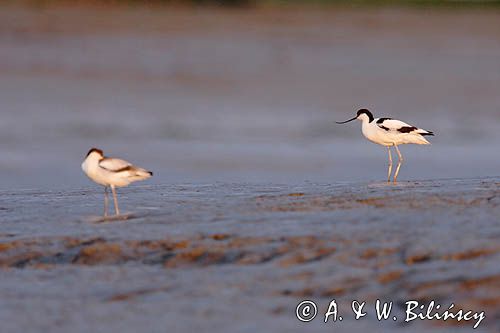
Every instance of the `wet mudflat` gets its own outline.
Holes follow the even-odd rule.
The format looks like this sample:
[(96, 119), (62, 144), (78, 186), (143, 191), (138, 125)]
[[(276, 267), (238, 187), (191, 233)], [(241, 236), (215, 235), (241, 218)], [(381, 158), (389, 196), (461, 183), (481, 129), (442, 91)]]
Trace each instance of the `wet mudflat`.
[[(238, 11), (124, 7), (19, 7), (11, 4), (0, 9), (0, 261), (0, 332), (305, 332), (383, 332), (399, 330), (416, 333), (429, 328), (440, 332), (471, 331), (472, 322), (415, 321), (404, 325), (401, 313), (404, 301), (414, 299), (487, 312), (478, 332), (497, 332), (499, 318), (499, 161), (497, 153), (499, 126), (500, 43), (498, 10), (476, 11), (435, 11), (402, 9), (258, 10)], [(391, 116), (437, 132), (430, 147), (402, 147), (406, 162), (400, 176), (402, 180), (453, 178), (458, 180), (404, 182), (394, 186), (371, 181), (386, 174), (386, 151), (365, 141), (358, 125), (338, 127), (333, 122), (350, 118), (358, 107), (369, 107), (379, 116)], [(92, 186), (78, 165), (92, 145), (155, 171), (155, 177), (143, 186), (134, 186), (118, 191), (122, 210), (132, 218), (96, 224), (102, 211), (103, 190)], [(378, 322), (371, 310), (366, 319), (355, 321), (348, 305), (353, 299), (368, 301), (370, 310), (376, 298), (394, 302), (399, 321)], [(295, 319), (295, 306), (303, 299), (313, 299), (319, 306), (318, 318), (308, 324)], [(338, 299), (343, 322), (323, 324), (321, 316), (332, 298)]]
[[(2, 332), (47, 330), (60, 331), (184, 332), (198, 330), (209, 332), (254, 332), (256, 327), (275, 332), (314, 330), (355, 332), (399, 330), (417, 332), (430, 327), (440, 332), (470, 331), (474, 322), (415, 321), (404, 324), (404, 302), (411, 300), (426, 302), (433, 300), (447, 308), (453, 302), (456, 308), (486, 312), (486, 318), (477, 331), (494, 333), (498, 328), (500, 297), (500, 178), (405, 182), (394, 185), (370, 182), (325, 184), (305, 183), (298, 185), (221, 183), (136, 186), (122, 190), (120, 194), (122, 209), (136, 216), (125, 221), (92, 223), (102, 209), (102, 195), (97, 187), (71, 191), (0, 191), (0, 314)], [(318, 318), (309, 323), (301, 323), (295, 317), (295, 306), (303, 299), (315, 300), (319, 308)], [(372, 309), (377, 299), (394, 302), (394, 312), (401, 319), (378, 322)], [(322, 318), (331, 299), (338, 300), (343, 322), (324, 324)], [(367, 301), (368, 317), (355, 322), (350, 306), (352, 300)]]

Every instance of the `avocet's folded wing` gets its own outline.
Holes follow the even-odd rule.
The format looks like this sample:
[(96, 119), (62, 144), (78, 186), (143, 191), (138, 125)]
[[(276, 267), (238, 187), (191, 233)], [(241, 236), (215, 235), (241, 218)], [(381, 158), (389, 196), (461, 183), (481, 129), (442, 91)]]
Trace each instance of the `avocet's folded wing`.
[(132, 167), (131, 163), (128, 162), (124, 160), (115, 158), (104, 158), (99, 162), (99, 166), (109, 171), (118, 172), (127, 170), (131, 168)]

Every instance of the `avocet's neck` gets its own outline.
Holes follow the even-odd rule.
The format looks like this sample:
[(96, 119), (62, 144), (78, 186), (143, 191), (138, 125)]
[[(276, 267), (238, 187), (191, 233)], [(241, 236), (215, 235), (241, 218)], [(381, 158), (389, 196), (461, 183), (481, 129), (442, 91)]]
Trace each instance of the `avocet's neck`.
[(103, 156), (96, 152), (92, 152), (87, 156), (82, 164), (82, 169), (86, 172), (98, 167), (99, 162), (103, 157)]
[(370, 119), (370, 118), (367, 114), (363, 113), (361, 114), (356, 118), (361, 121), (363, 125), (370, 123), (373, 119), (374, 118)]
[(363, 113), (358, 116), (358, 121), (359, 119), (362, 123), (362, 132), (365, 137), (369, 139), (372, 136), (373, 132), (373, 123), (374, 125), (373, 119), (374, 121), (372, 114), (368, 115), (364, 113)]

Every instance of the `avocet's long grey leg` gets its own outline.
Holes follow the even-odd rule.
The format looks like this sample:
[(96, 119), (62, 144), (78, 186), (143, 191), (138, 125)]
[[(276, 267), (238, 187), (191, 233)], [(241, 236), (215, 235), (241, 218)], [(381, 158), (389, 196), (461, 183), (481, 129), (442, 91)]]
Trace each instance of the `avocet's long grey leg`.
[(390, 181), (392, 170), (393, 163), (392, 158), (390, 146), (387, 147), (388, 149), (389, 162), (388, 169), (388, 180), (386, 181), (390, 182)]
[(120, 215), (118, 204), (118, 202), (115, 187), (114, 185), (110, 185), (112, 192), (114, 201), (115, 211), (117, 216)]
[(398, 156), (398, 163), (396, 171), (394, 175), (394, 183), (398, 182), (397, 181), (397, 178), (401, 165), (403, 161), (403, 158), (399, 150), (397, 145), (394, 145), (396, 149)]
[(104, 215), (105, 217), (108, 216), (108, 188), (109, 187), (105, 186), (104, 204)]

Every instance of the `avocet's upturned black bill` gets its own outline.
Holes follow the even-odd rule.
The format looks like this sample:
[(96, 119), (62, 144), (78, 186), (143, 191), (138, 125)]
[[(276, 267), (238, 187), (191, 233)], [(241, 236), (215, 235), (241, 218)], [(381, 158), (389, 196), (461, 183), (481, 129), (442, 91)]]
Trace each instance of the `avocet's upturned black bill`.
[(353, 118), (342, 122), (335, 122), (338, 124), (343, 124), (353, 121), (357, 119), (357, 116)]
[(374, 118), (372, 113), (369, 110), (365, 109), (361, 109), (357, 111), (357, 115), (351, 119), (341, 122), (335, 122), (338, 124), (344, 124), (354, 120), (360, 119), (359, 117), (364, 114), (365, 115), (367, 116), (369, 121), (373, 121)]
[(104, 216), (108, 216), (108, 186), (111, 188), (113, 196), (116, 215), (120, 215), (116, 192), (116, 187), (121, 187), (126, 186), (133, 182), (147, 179), (151, 177), (153, 173), (142, 168), (133, 165), (127, 161), (115, 158), (105, 157), (102, 150), (95, 148), (91, 148), (82, 164), (82, 168), (85, 173), (90, 179), (99, 184), (104, 186), (105, 190), (104, 207)]
[(340, 124), (344, 124), (354, 120), (358, 120), (362, 121), (362, 133), (367, 139), (375, 143), (388, 147), (389, 160), (388, 177), (388, 182), (390, 182), (392, 171), (392, 157), (390, 147), (394, 146), (398, 155), (398, 164), (392, 181), (396, 182), (403, 159), (398, 147), (398, 145), (405, 144), (421, 144), (425, 145), (430, 144), (423, 136), (434, 136), (433, 132), (425, 130), (391, 118), (374, 118), (372, 113), (366, 109), (359, 109), (355, 117), (346, 121), (335, 123)]

